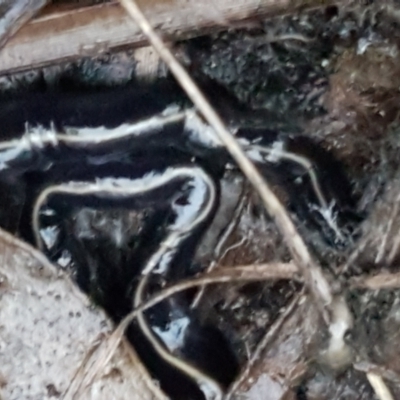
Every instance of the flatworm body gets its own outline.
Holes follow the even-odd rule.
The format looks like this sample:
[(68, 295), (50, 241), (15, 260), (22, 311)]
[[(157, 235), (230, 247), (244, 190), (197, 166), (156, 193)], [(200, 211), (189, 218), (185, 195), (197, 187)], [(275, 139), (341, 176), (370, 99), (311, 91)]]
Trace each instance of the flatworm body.
[[(3, 128), (0, 146), (0, 175), (1, 193), (0, 225), (36, 245), (55, 263), (71, 272), (82, 289), (89, 293), (118, 322), (132, 309), (162, 287), (193, 274), (191, 262), (197, 243), (213, 218), (219, 202), (220, 182), (227, 167), (235, 168), (231, 159), (213, 132), (189, 106), (175, 86), (167, 82), (150, 88), (130, 87), (95, 93), (36, 95), (30, 94), (4, 101), (0, 113), (0, 121)], [(178, 295), (140, 315), (128, 331), (128, 336), (150, 370), (173, 400), (222, 399), (224, 391), (238, 373), (238, 364), (229, 343), (223, 333), (199, 319), (190, 307), (190, 296)], [(319, 230), (322, 239), (333, 246), (344, 246), (352, 235), (348, 227), (354, 203), (344, 172), (330, 155), (309, 139), (298, 135), (285, 135), (266, 129), (236, 128), (236, 135), (249, 156), (266, 176), (273, 179), (287, 191), (290, 205), (297, 218), (310, 228)]]

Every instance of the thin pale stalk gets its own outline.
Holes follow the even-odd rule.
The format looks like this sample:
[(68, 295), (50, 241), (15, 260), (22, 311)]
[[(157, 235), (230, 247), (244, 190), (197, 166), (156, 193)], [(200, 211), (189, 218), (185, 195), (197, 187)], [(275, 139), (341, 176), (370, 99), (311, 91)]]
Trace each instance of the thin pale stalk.
[[(161, 302), (173, 295), (191, 288), (214, 284), (223, 283), (242, 282), (278, 279), (299, 279), (297, 275), (298, 269), (292, 264), (275, 264), (253, 265), (234, 267), (225, 267), (208, 274), (181, 282), (163, 290), (153, 296), (135, 309), (124, 318), (110, 337), (106, 341), (99, 351), (96, 362), (85, 377), (84, 382), (78, 383), (79, 387), (86, 387), (91, 384), (112, 358), (121, 342), (125, 331), (129, 325), (139, 314)], [(234, 270), (239, 269), (239, 271)]]

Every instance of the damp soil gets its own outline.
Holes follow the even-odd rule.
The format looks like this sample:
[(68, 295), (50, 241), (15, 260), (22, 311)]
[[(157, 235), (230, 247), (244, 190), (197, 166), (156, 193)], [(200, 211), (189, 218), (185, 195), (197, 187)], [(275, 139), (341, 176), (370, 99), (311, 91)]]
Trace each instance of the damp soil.
[[(353, 399), (376, 400), (364, 372), (371, 370), (383, 375), (395, 398), (400, 396), (399, 332), (400, 318), (400, 292), (396, 289), (369, 290), (352, 288), (348, 283), (352, 278), (399, 272), (400, 184), (399, 163), (400, 131), (400, 4), (371, 1), (364, 5), (329, 6), (261, 21), (249, 21), (246, 27), (174, 44), (174, 49), (231, 129), (246, 138), (269, 144), (284, 140), (291, 152), (305, 156), (314, 166), (345, 238), (339, 242), (327, 227), (316, 204), (315, 195), (304, 171), (289, 163), (259, 167), (294, 220), (306, 242), (324, 269), (334, 277), (338, 290), (348, 301), (355, 321), (346, 338), (354, 350), (352, 363), (338, 369), (322, 360), (327, 333), (310, 298), (302, 294), (294, 309), (264, 347), (260, 345), (302, 290), (302, 285), (294, 280), (223, 284), (207, 287), (194, 311), (190, 311), (191, 325), (185, 343), (178, 351), (228, 388), (258, 351), (258, 356), (236, 391), (237, 399)], [(136, 77), (136, 62), (132, 52), (127, 51), (0, 79), (2, 140), (21, 135), (27, 122), (32, 126), (54, 123), (59, 130), (69, 124), (116, 126), (126, 121), (147, 118), (172, 103), (187, 107), (190, 103), (168, 74), (144, 81)], [(152, 148), (152, 156), (168, 166), (174, 160), (199, 163), (219, 184), (218, 204), (207, 226), (180, 254), (179, 271), (162, 284), (174, 282), (206, 270), (211, 263), (217, 268), (266, 263), (285, 263), (290, 261), (289, 250), (251, 188), (229, 159), (208, 151), (194, 154), (190, 147), (177, 148), (166, 140)], [(128, 312), (140, 265), (158, 246), (170, 216), (165, 208), (144, 207), (134, 211), (101, 209), (77, 210), (66, 226), (75, 225), (78, 217), (90, 222), (89, 240), (74, 242), (75, 255), (68, 267), (78, 284), (118, 322)], [(29, 241), (32, 237), (29, 217), (24, 216), (33, 194), (48, 178), (47, 173), (29, 173), (23, 184), (12, 174), (2, 181), (3, 189), (2, 202), (13, 207), (0, 209), (0, 225)], [(194, 384), (161, 361), (134, 325), (128, 333), (133, 345), (163, 389), (175, 400), (205, 398)], [(151, 317), (160, 325), (167, 324), (170, 310), (185, 309), (198, 294), (192, 290), (159, 307)], [(124, 233), (125, 251), (115, 246), (115, 225)], [(62, 242), (55, 262), (68, 246), (68, 242)], [(94, 273), (87, 268), (90, 263), (97, 266)], [(133, 258), (137, 269), (131, 267)]]

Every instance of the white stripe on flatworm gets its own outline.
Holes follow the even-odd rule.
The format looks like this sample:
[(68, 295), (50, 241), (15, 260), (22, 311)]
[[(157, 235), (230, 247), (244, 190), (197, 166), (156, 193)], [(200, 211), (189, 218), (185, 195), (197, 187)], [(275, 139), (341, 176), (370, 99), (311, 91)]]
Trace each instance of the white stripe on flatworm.
[(147, 133), (158, 132), (163, 129), (167, 125), (184, 121), (189, 111), (178, 112), (174, 113), (175, 108), (167, 108), (163, 113), (139, 122), (123, 124), (115, 128), (98, 127), (94, 128), (84, 127), (79, 128), (73, 127), (65, 127), (65, 133), (58, 133), (53, 125), (48, 129), (41, 126), (31, 127), (27, 125), (25, 134), (21, 138), (0, 142), (0, 170), (4, 169), (8, 167), (7, 163), (18, 158), (25, 152), (30, 152), (36, 149), (41, 149), (48, 145), (55, 147), (60, 143), (67, 145), (82, 146), (101, 144), (131, 137), (137, 137)]
[[(142, 272), (142, 277), (136, 290), (134, 301), (134, 308), (144, 302), (144, 294), (150, 274), (156, 272), (163, 272), (163, 269), (167, 268), (173, 256), (184, 239), (209, 216), (216, 199), (216, 190), (212, 180), (200, 167), (178, 167), (176, 168), (168, 168), (165, 172), (148, 174), (141, 178), (131, 180), (123, 178), (117, 179), (98, 179), (95, 183), (81, 182), (72, 182), (50, 186), (42, 191), (35, 203), (32, 216), (32, 223), (37, 246), (42, 249), (43, 244), (41, 239), (39, 223), (40, 209), (50, 196), (55, 194), (86, 195), (94, 195), (106, 198), (127, 198), (146, 193), (161, 187), (176, 179), (186, 179), (193, 186), (188, 196), (188, 205), (182, 206), (176, 203), (172, 206), (177, 214), (177, 218), (170, 228), (169, 232), (156, 251), (147, 262)], [(137, 319), (140, 328), (155, 350), (163, 360), (195, 381), (203, 392), (207, 400), (222, 400), (223, 392), (219, 384), (204, 372), (172, 354), (160, 341), (149, 325), (143, 312), (139, 312)], [(155, 270), (161, 265), (161, 271)]]

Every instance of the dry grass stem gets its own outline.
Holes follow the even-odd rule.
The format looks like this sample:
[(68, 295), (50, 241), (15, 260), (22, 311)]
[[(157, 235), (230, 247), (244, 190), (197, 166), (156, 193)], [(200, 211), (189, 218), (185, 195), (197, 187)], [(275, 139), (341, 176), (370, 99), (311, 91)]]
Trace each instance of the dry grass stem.
[(394, 400), (394, 398), (390, 392), (382, 377), (381, 376), (371, 372), (370, 372), (366, 374), (367, 378), (379, 400)]
[(380, 376), (386, 380), (400, 386), (400, 377), (398, 373), (392, 370), (385, 367), (374, 364), (370, 362), (365, 361), (361, 361), (353, 364), (354, 369), (366, 373), (373, 373)]
[[(196, 287), (200, 287), (211, 284), (241, 282), (268, 280), (275, 279), (300, 279), (297, 275), (298, 269), (294, 264), (288, 263), (278, 263), (274, 264), (267, 264), (232, 267), (224, 267), (205, 274), (196, 278), (186, 280), (176, 284), (157, 293), (127, 315), (110, 337), (106, 339), (100, 347), (95, 360), (89, 370), (89, 373), (82, 377), (81, 382), (78, 384), (79, 388), (85, 388), (93, 382), (111, 359), (120, 344), (126, 329), (133, 320), (142, 312), (152, 307), (177, 293)], [(266, 337), (258, 347), (260, 350), (256, 351), (251, 359), (253, 364), (258, 357), (261, 350), (265, 348), (270, 339), (274, 336), (278, 329), (278, 322), (269, 331)], [(282, 319), (280, 326), (292, 311), (292, 302), (278, 320)]]
[(223, 122), (194, 82), (188, 73), (176, 59), (152, 28), (134, 0), (120, 0), (121, 4), (141, 29), (187, 94), (216, 133), (229, 152), (260, 196), (269, 214), (273, 217), (289, 248), (295, 263), (299, 266), (309, 289), (313, 294), (326, 322), (330, 322), (329, 312), (328, 312), (333, 301), (333, 296), (327, 279), (320, 268), (313, 259), (304, 241), (295, 227), (286, 210), (253, 164), (247, 157), (239, 144), (225, 126)]
[[(377, 255), (375, 259), (375, 263), (378, 264), (382, 262), (387, 252), (386, 248), (389, 237), (392, 232), (393, 225), (399, 210), (399, 204), (400, 203), (396, 202), (393, 207), (390, 218), (387, 224), (381, 243), (379, 247)], [(392, 250), (393, 252), (393, 250), (397, 251), (398, 246), (394, 246)], [(389, 260), (391, 258), (390, 254), (389, 256)]]
[[(71, 389), (67, 393), (69, 397), (64, 397), (63, 400), (67, 400), (76, 398), (78, 394), (83, 392), (87, 388), (96, 380), (109, 363), (117, 350), (121, 344), (126, 326), (122, 324), (120, 324), (115, 331), (98, 346), (96, 346), (96, 351), (92, 354), (92, 357), (86, 359), (79, 368), (79, 372), (76, 376), (74, 381), (71, 382)], [(136, 311), (135, 316), (139, 313)]]
[(87, 373), (87, 368), (93, 355), (94, 355), (98, 348), (101, 342), (93, 344), (93, 345), (82, 361), (73, 378), (69, 386), (67, 391), (62, 395), (62, 400), (74, 400), (78, 395), (81, 389), (81, 384), (84, 380)]
[(395, 289), (400, 288), (400, 273), (384, 273), (369, 277), (356, 277), (351, 280), (351, 287), (356, 288), (363, 288), (372, 290), (389, 289)]
[(150, 308), (171, 296), (177, 293), (196, 287), (200, 287), (204, 285), (208, 285), (222, 283), (245, 282), (253, 281), (274, 280), (279, 280), (284, 279), (301, 281), (298, 275), (298, 269), (293, 263), (273, 263), (266, 264), (231, 267), (221, 267), (211, 272), (192, 279), (185, 280), (167, 288), (154, 295), (131, 313), (127, 316), (121, 324), (127, 326), (136, 317), (137, 311), (143, 311)]

